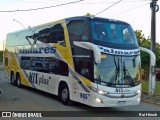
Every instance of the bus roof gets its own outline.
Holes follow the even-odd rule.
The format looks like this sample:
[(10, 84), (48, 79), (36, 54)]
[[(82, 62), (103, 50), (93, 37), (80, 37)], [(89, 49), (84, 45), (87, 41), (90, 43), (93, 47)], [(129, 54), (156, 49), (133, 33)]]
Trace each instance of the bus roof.
[(51, 21), (51, 22), (38, 25), (30, 27), (30, 26), (27, 28), (16, 31), (15, 31), (8, 33), (8, 35), (11, 34), (19, 33), (25, 31), (33, 29), (31, 28), (36, 28), (49, 25), (49, 24), (56, 23), (58, 21), (62, 21), (63, 20), (67, 21), (74, 20), (90, 20), (88, 21), (93, 20), (108, 21), (113, 22), (111, 21), (125, 24), (129, 24), (126, 22), (122, 21), (113, 19), (105, 18), (90, 16), (77, 16), (75, 17), (71, 17), (67, 18), (54, 21)]
[(126, 22), (122, 21), (108, 18), (97, 17), (91, 16), (78, 16), (74, 17), (66, 18), (65, 20), (69, 21), (72, 20), (80, 20), (78, 19), (83, 20), (83, 19), (86, 20), (97, 20), (104, 21), (108, 21), (113, 22), (111, 21), (125, 24), (129, 24)]

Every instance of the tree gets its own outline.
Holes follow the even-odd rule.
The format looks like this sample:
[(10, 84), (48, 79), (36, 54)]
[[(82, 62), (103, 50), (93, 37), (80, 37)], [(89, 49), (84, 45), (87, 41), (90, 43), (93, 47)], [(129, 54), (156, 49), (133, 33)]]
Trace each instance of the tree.
[[(148, 37), (149, 38), (145, 38), (144, 33), (143, 35), (142, 30), (136, 30), (135, 33), (140, 47), (142, 47), (150, 49), (151, 41), (152, 40)], [(145, 70), (149, 70), (149, 66), (150, 56), (149, 54), (143, 51), (141, 51), (141, 56), (142, 68)], [(158, 43), (156, 43), (156, 67), (160, 68), (160, 44)]]
[(160, 44), (158, 43), (156, 43), (156, 67), (160, 68)]
[[(143, 33), (142, 34), (142, 30), (137, 30), (135, 31), (139, 46), (142, 47), (149, 49), (150, 49), (150, 45), (151, 43), (149, 38), (146, 39)], [(141, 51), (141, 57), (142, 67), (143, 69), (148, 71), (149, 70), (149, 66), (150, 56), (149, 54), (143, 51)]]

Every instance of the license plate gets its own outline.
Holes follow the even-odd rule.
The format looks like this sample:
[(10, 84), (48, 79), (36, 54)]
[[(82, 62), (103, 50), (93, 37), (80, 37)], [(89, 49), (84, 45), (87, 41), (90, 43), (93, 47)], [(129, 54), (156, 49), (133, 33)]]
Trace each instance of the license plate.
[(117, 103), (118, 105), (122, 105), (126, 104), (126, 101), (118, 101)]

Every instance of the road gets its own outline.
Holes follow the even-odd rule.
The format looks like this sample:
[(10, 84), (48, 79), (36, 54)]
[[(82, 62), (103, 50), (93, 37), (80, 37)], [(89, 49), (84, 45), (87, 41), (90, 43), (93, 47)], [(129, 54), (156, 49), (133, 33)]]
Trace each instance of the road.
[[(141, 102), (141, 104), (137, 106), (122, 107), (108, 108), (97, 108), (89, 107), (89, 106), (78, 103), (76, 103), (71, 106), (66, 106), (62, 104), (58, 101), (58, 97), (56, 96), (45, 93), (44, 92), (33, 89), (27, 87), (19, 88), (10, 84), (10, 81), (6, 80), (3, 75), (4, 75), (3, 70), (0, 70), (0, 88), (2, 92), (0, 96), (0, 111), (77, 111), (77, 113), (75, 112), (72, 113), (75, 114), (83, 114), (80, 112), (89, 111), (101, 111), (97, 113), (97, 117), (86, 117), (87, 115), (85, 114), (83, 118), (83, 119), (88, 120), (86, 119), (101, 120), (106, 119), (103, 117), (107, 112), (107, 110), (112, 117), (107, 118), (107, 120), (109, 119), (116, 119), (121, 120), (121, 119), (122, 118), (115, 117), (119, 114), (123, 114), (123, 112), (127, 115), (126, 111), (131, 111), (134, 115), (134, 111), (140, 111), (138, 112), (149, 111), (147, 112), (154, 111), (160, 111), (160, 107), (152, 104)], [(82, 120), (81, 115), (76, 117), (79, 117), (74, 119), (78, 120), (78, 119)], [(150, 119), (151, 117), (148, 118), (144, 117), (140, 117), (140, 120), (143, 119)], [(126, 119), (134, 119), (134, 117), (130, 118), (127, 117)], [(62, 119), (62, 117), (57, 117), (57, 119)], [(119, 111), (115, 113), (113, 113), (113, 112), (115, 111)], [(156, 116), (154, 119), (158, 119)], [(125, 119), (123, 117), (122, 120), (123, 120)], [(110, 113), (109, 111), (111, 111), (111, 113)], [(52, 118), (47, 118), (50, 119)]]

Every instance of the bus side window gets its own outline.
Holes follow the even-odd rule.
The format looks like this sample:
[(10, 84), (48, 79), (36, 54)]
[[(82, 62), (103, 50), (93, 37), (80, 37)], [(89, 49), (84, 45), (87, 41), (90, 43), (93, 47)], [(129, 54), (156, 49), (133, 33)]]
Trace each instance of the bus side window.
[(29, 42), (31, 38), (34, 42), (32, 43), (35, 44), (36, 44), (40, 42), (41, 44), (41, 42), (44, 43), (57, 43), (63, 46), (67, 45), (65, 43), (64, 30), (63, 26), (59, 23), (57, 24), (56, 24), (51, 27), (52, 26), (46, 26), (49, 28), (41, 28), (41, 30), (39, 31), (36, 32), (38, 33), (32, 33), (32, 35), (30, 36), (26, 36), (26, 38)]
[(84, 62), (82, 61), (80, 65), (80, 74), (86, 77), (88, 77), (90, 73), (89, 72), (89, 64), (86, 63), (88, 62)]
[(80, 59), (82, 58), (77, 58), (75, 61), (75, 69), (77, 72), (78, 73), (83, 76), (89, 79), (93, 78), (92, 77), (92, 70), (91, 63), (90, 59), (86, 58)]
[[(59, 74), (58, 70), (59, 68), (58, 69), (59, 64), (58, 60), (53, 60), (55, 61), (50, 62), (48, 67), (49, 67), (48, 71), (49, 69), (49, 73)], [(46, 67), (47, 67), (47, 66), (46, 65)]]
[(59, 74), (64, 76), (68, 76), (69, 74), (68, 64), (62, 61), (59, 61)]
[(60, 74), (58, 75), (68, 76), (69, 74), (68, 64), (60, 60), (55, 60), (57, 59), (53, 60), (48, 64), (46, 64), (46, 71), (48, 68), (49, 73)]
[(20, 62), (20, 66), (22, 69), (29, 70), (30, 66), (30, 57), (21, 57)]
[(52, 27), (50, 32), (48, 36), (49, 40), (49, 43), (57, 43), (61, 45), (65, 46), (64, 30), (64, 29), (61, 24), (57, 24)]

